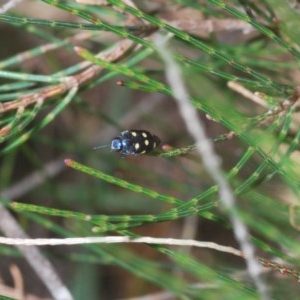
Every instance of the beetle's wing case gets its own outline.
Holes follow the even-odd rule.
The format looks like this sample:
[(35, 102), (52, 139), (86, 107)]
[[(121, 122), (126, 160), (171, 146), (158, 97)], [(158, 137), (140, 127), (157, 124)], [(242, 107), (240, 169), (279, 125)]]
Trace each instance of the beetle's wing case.
[(131, 141), (134, 148), (135, 154), (143, 154), (148, 153), (152, 151), (157, 147), (160, 142), (160, 139), (154, 135), (153, 135), (149, 132), (145, 130), (130, 130), (128, 134), (132, 135), (131, 136)]

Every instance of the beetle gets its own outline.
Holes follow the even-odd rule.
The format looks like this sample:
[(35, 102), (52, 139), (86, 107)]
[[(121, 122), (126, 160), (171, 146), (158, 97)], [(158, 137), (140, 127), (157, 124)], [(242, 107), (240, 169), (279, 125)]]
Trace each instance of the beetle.
[[(123, 155), (138, 155), (147, 154), (151, 152), (157, 148), (161, 142), (159, 138), (155, 135), (151, 134), (148, 130), (135, 129), (131, 129), (121, 132), (120, 135), (112, 139), (110, 146), (112, 151), (119, 152)], [(101, 146), (93, 148), (96, 149), (104, 147), (108, 147), (109, 145)]]
[(124, 155), (137, 155), (146, 154), (152, 152), (159, 145), (161, 141), (157, 136), (152, 134), (149, 131), (132, 129), (121, 132), (120, 136), (114, 138), (111, 142), (111, 150), (122, 153)]

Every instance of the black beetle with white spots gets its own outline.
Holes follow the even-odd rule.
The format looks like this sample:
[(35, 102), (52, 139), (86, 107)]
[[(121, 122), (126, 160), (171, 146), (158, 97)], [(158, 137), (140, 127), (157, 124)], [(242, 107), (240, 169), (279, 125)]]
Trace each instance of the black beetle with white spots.
[[(149, 131), (132, 129), (121, 132), (120, 136), (116, 137), (112, 139), (110, 147), (112, 151), (120, 152), (123, 155), (138, 155), (147, 154), (151, 152), (157, 148), (161, 141), (157, 136), (152, 134)], [(96, 149), (106, 147), (109, 145), (103, 145), (105, 146), (100, 146), (93, 148)]]

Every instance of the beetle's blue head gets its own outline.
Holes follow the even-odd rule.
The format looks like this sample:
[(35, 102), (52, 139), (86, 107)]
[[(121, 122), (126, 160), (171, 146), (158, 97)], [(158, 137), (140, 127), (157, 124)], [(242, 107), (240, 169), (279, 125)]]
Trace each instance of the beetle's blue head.
[(117, 152), (122, 150), (122, 142), (121, 138), (114, 138), (111, 143), (111, 150), (113, 151), (117, 151)]

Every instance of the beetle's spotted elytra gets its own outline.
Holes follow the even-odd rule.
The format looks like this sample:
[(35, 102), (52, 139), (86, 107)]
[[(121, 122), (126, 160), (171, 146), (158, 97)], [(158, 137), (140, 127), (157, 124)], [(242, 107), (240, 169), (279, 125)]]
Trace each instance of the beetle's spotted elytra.
[[(151, 152), (157, 148), (161, 141), (157, 136), (152, 134), (148, 131), (144, 130), (132, 129), (121, 132), (120, 136), (113, 138), (111, 142), (110, 147), (112, 151), (120, 152), (123, 155), (138, 155), (147, 154)], [(95, 147), (95, 149), (106, 147), (109, 145)]]

